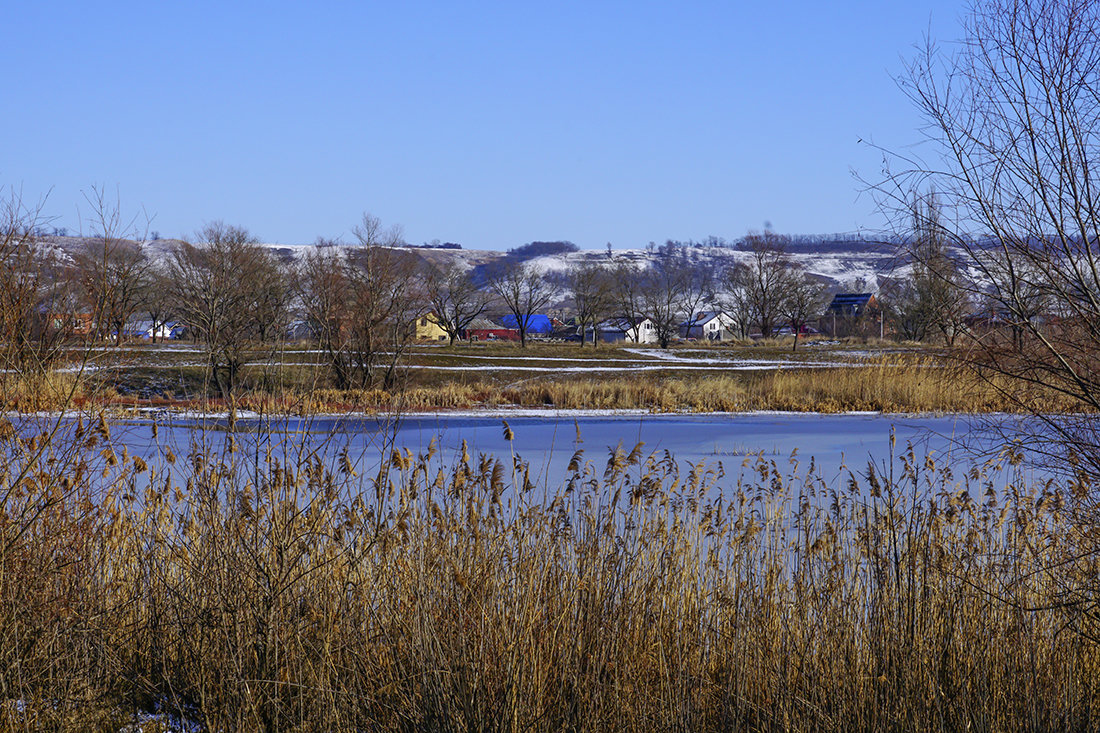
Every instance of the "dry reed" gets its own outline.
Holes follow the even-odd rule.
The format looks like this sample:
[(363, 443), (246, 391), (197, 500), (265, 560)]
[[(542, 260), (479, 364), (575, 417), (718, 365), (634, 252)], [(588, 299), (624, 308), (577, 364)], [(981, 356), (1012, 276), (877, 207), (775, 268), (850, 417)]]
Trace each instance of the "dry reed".
[(617, 449), (605, 455), (576, 454), (560, 487), (536, 485), (521, 458), (465, 455), (446, 466), (431, 448), (422, 455), (387, 448), (383, 467), (356, 466), (348, 453), (287, 442), (279, 449), (249, 450), (246, 436), (230, 436), (218, 451), (200, 434), (189, 455), (131, 456), (111, 442), (110, 426), (103, 420), (39, 432), (0, 425), (4, 501), (0, 518), (0, 725), (7, 729), (114, 730), (152, 709), (169, 710), (209, 730), (1051, 730), (1095, 730), (1100, 694), (1099, 625), (1094, 611), (1100, 553), (1093, 528), (1074, 513), (1089, 490), (1079, 483), (1027, 485), (1012, 467), (985, 466), (963, 476), (905, 449), (891, 467), (828, 481), (803, 463), (750, 458), (742, 478), (732, 481), (718, 465), (681, 467), (672, 456)]
[[(919, 360), (886, 358), (860, 367), (795, 368), (740, 372), (691, 377), (616, 376), (602, 379), (584, 378), (540, 378), (504, 386), (482, 381), (470, 383), (447, 382), (435, 385), (410, 387), (402, 392), (315, 390), (296, 397), (312, 412), (330, 412), (350, 409), (399, 410), (427, 410), (500, 406), (551, 407), (562, 409), (641, 409), (657, 412), (700, 412), (774, 410), (834, 413), (849, 411), (956, 413), (1016, 412), (1021, 409), (994, 382), (984, 381), (963, 370), (926, 359)], [(1075, 408), (1065, 400), (1035, 391), (1035, 403), (1028, 408), (1052, 412), (1071, 412)]]

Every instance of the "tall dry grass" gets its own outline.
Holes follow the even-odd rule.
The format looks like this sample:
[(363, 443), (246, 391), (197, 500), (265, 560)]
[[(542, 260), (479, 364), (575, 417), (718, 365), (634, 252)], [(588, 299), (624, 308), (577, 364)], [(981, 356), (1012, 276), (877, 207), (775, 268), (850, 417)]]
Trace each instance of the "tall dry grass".
[(700, 412), (774, 410), (834, 413), (848, 411), (979, 413), (1032, 411), (1061, 413), (1078, 411), (1079, 406), (1051, 391), (1033, 390), (1026, 410), (995, 377), (982, 378), (955, 365), (946, 365), (932, 359), (884, 358), (862, 366), (794, 368), (684, 376), (621, 375), (598, 378), (558, 377), (538, 378), (505, 385), (482, 380), (410, 386), (398, 392), (321, 389), (285, 394), (278, 398), (267, 395), (251, 395), (243, 403), (255, 409), (313, 413), (352, 410), (407, 411), (513, 406), (570, 409), (641, 409), (656, 412)]
[[(1025, 405), (1018, 392), (996, 375), (979, 376), (955, 364), (926, 357), (888, 356), (857, 366), (830, 366), (714, 372), (691, 375), (668, 373), (610, 373), (604, 376), (551, 375), (511, 382), (495, 377), (457, 375), (423, 383), (417, 374), (398, 389), (334, 389), (304, 378), (303, 373), (279, 367), (238, 396), (237, 408), (268, 414), (309, 414), (355, 411), (395, 412), (518, 406), (569, 409), (638, 409), (660, 412), (684, 411), (695, 412), (771, 410), (827, 412), (859, 411), (984, 413), (989, 412), (1076, 412), (1081, 406), (1051, 390), (1029, 389)], [(40, 378), (0, 380), (0, 398), (10, 410), (33, 411), (55, 409), (76, 403), (105, 405), (119, 410), (147, 406), (173, 406), (215, 411), (227, 409), (223, 401), (200, 396), (191, 399), (122, 397), (106, 383), (98, 386), (79, 374), (51, 374)]]
[[(685, 411), (698, 412), (771, 410), (830, 412), (857, 411), (986, 413), (1019, 411), (1020, 406), (1008, 398), (995, 382), (983, 381), (968, 372), (927, 359), (884, 359), (856, 367), (798, 368), (734, 372), (685, 377), (644, 374), (598, 378), (538, 378), (504, 386), (490, 381), (456, 382), (410, 386), (400, 391), (316, 389), (277, 396), (254, 394), (243, 399), (244, 406), (269, 412), (337, 412), (352, 409), (389, 411), (428, 410), (502, 406), (551, 407), (562, 409), (642, 409), (657, 412)], [(1054, 394), (1035, 394), (1036, 408), (1051, 412), (1071, 412), (1074, 407)]]
[(821, 478), (808, 463), (751, 458), (738, 481), (717, 465), (679, 466), (672, 455), (646, 455), (643, 448), (575, 455), (561, 486), (538, 485), (521, 457), (465, 455), (448, 466), (430, 449), (422, 455), (392, 449), (380, 469), (355, 465), (349, 454), (292, 443), (250, 450), (247, 436), (197, 435), (190, 454), (129, 455), (113, 443), (108, 423), (68, 425), (54, 436), (2, 426), (3, 501), (0, 530), (0, 725), (7, 729), (116, 730), (146, 710), (170, 710), (209, 730), (1094, 730), (1100, 722), (1100, 626), (1094, 611), (1100, 555), (1095, 528), (1074, 512), (1090, 490), (1081, 484), (1028, 484), (1010, 467), (987, 466), (962, 475), (904, 449), (893, 464), (840, 480)]
[(56, 410), (82, 403), (86, 398), (85, 385), (80, 373), (49, 371), (27, 371), (23, 372), (9, 371), (0, 372), (0, 410), (24, 412), (34, 412)]

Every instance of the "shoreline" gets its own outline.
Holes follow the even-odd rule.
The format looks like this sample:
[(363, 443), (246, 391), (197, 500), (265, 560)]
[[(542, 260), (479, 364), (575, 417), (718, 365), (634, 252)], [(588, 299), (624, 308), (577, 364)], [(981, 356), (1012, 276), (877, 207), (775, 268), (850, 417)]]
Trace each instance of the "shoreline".
[[(418, 410), (404, 412), (359, 410), (332, 412), (312, 412), (307, 415), (290, 412), (259, 412), (252, 410), (238, 410), (237, 422), (252, 422), (260, 420), (317, 419), (325, 420), (408, 419), (440, 418), (445, 419), (528, 419), (549, 418), (553, 419), (678, 418), (715, 418), (802, 417), (809, 418), (832, 417), (887, 417), (910, 418), (947, 417), (1027, 418), (1029, 413), (1004, 412), (920, 411), (896, 411), (851, 410), (847, 411), (775, 410), (710, 411), (674, 410), (659, 411), (636, 408), (625, 409), (599, 408), (537, 408), (518, 406), (513, 408), (501, 407)], [(120, 411), (105, 409), (25, 412), (5, 411), (5, 418), (62, 418), (104, 414), (108, 419), (136, 422), (152, 421), (162, 417), (184, 421), (222, 421), (230, 419), (228, 411), (180, 409), (160, 407), (139, 407)], [(1070, 413), (1062, 416), (1081, 416), (1087, 413)]]

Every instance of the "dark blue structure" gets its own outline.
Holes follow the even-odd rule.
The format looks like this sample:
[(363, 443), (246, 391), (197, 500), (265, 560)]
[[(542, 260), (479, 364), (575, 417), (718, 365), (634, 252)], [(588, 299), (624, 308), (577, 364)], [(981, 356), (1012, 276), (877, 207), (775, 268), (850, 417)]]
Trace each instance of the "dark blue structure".
[[(525, 331), (529, 334), (542, 334), (549, 335), (553, 330), (553, 324), (550, 316), (536, 314), (529, 316), (526, 320), (527, 327)], [(512, 313), (499, 318), (500, 323), (507, 328), (519, 329), (519, 320)]]

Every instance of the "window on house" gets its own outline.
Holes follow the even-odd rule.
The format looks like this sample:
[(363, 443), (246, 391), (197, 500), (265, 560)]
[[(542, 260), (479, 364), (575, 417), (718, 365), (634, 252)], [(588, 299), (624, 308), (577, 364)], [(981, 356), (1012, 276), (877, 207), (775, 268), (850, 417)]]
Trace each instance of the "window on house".
[(421, 319), (421, 326), (426, 327), (428, 324), (428, 320), (426, 317)]

